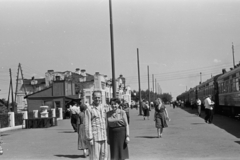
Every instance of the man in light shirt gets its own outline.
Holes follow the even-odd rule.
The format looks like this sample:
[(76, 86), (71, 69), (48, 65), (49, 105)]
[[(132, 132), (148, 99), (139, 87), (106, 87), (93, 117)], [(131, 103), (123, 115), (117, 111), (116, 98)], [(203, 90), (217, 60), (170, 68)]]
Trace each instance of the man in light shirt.
[(86, 134), (86, 138), (88, 139), (90, 145), (89, 146), (89, 159), (92, 160), (107, 160), (110, 158), (109, 147), (107, 143), (107, 139), (106, 120), (106, 112), (108, 111), (108, 107), (101, 104), (101, 101), (102, 95), (101, 91), (94, 91), (93, 94), (93, 103), (85, 112), (85, 119), (84, 126)]
[(78, 103), (76, 101), (72, 101), (69, 109), (68, 110), (70, 111), (71, 117), (71, 123), (73, 128), (76, 133), (77, 131), (77, 124), (79, 116), (78, 116), (80, 112), (80, 109)]
[(201, 101), (198, 97), (196, 104), (197, 104), (198, 112), (198, 116), (201, 117)]
[(212, 124), (213, 116), (213, 111), (214, 103), (211, 99), (211, 95), (209, 95), (204, 101), (205, 108), (206, 112), (205, 122), (210, 124), (211, 122)]

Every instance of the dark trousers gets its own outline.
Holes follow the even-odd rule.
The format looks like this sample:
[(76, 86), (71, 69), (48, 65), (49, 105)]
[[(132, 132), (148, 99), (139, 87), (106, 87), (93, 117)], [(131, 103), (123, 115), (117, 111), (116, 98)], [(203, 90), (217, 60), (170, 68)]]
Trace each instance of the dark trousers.
[(72, 114), (71, 117), (71, 123), (73, 128), (76, 133), (77, 130), (77, 123), (78, 115), (76, 114)]
[(198, 107), (198, 116), (201, 116), (201, 105), (196, 106)]
[(205, 109), (206, 113), (205, 121), (211, 123), (212, 123), (213, 119), (213, 110), (207, 109)]

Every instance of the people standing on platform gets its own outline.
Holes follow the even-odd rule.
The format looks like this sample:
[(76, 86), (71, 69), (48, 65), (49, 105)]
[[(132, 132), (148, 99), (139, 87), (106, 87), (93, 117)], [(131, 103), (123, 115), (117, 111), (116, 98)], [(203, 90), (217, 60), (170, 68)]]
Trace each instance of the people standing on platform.
[(71, 124), (75, 132), (77, 132), (77, 124), (79, 116), (78, 116), (80, 112), (79, 106), (77, 102), (74, 100), (73, 100), (70, 105), (69, 109), (68, 109), (70, 112), (71, 120)]
[(205, 122), (211, 124), (213, 120), (213, 111), (214, 103), (211, 99), (211, 95), (207, 96), (207, 97), (204, 101), (205, 109), (206, 111)]
[(164, 128), (168, 127), (166, 120), (170, 120), (168, 114), (167, 110), (164, 104), (163, 103), (161, 98), (159, 98), (156, 100), (155, 107), (155, 112), (154, 117), (155, 125), (157, 129), (157, 132), (158, 138), (162, 137), (163, 129)]
[(198, 98), (196, 102), (198, 111), (198, 116), (201, 117), (201, 100)]
[(88, 144), (88, 139), (87, 141), (85, 131), (84, 124), (85, 110), (89, 107), (85, 104), (81, 104), (80, 106), (80, 110), (81, 112), (79, 114), (78, 129), (77, 128), (78, 134), (78, 148), (79, 150), (83, 150), (83, 156), (86, 157), (87, 157), (87, 150), (89, 145)]
[(112, 110), (108, 112), (107, 113), (107, 128), (108, 138), (108, 142), (110, 146), (110, 150), (111, 160), (120, 160), (129, 159), (128, 144), (130, 140), (129, 135), (129, 125), (128, 125), (126, 112), (123, 110), (119, 109), (120, 101), (118, 98), (112, 98), (110, 104), (111, 102)]
[(106, 118), (106, 114), (108, 107), (105, 107), (102, 103), (101, 105), (102, 93), (101, 91), (94, 91), (92, 95), (93, 97), (93, 103), (85, 112), (84, 124), (86, 135), (86, 137), (89, 142), (89, 159), (92, 160), (107, 160), (110, 158), (109, 151), (109, 147), (107, 143), (107, 137)]

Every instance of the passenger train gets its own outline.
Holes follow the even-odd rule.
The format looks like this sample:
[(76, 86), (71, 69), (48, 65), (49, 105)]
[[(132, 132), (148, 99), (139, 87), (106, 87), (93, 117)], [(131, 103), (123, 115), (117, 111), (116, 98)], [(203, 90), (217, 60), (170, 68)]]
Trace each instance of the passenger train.
[(224, 113), (231, 116), (236, 116), (240, 114), (240, 63), (233, 68), (230, 68), (230, 71), (226, 72), (225, 68), (224, 70), (223, 68), (222, 73), (212, 77), (209, 79), (192, 88), (178, 96), (177, 95), (177, 100), (179, 100), (190, 103), (192, 102), (196, 102), (197, 97), (198, 98), (203, 102), (205, 98), (208, 94), (212, 96), (212, 100), (215, 102), (214, 111), (218, 113)]

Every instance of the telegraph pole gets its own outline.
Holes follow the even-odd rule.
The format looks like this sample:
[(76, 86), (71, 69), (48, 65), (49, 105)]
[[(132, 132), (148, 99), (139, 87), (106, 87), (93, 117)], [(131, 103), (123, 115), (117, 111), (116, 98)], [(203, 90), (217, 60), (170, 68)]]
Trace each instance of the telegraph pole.
[(18, 90), (18, 86), (19, 76), (19, 71), (20, 63), (19, 63), (17, 73), (17, 77), (16, 84), (15, 97), (15, 101), (16, 99)]
[(232, 41), (232, 48), (233, 60), (233, 69), (235, 67), (235, 63), (234, 52), (234, 46)]
[(27, 95), (26, 88), (24, 83), (24, 79), (22, 69), (21, 64), (19, 63), (21, 75), (23, 82), (23, 89), (24, 87), (25, 97)]
[(147, 66), (148, 72), (148, 90), (149, 92), (148, 97), (149, 105), (150, 107), (150, 85), (149, 72), (149, 66)]
[(139, 89), (139, 115), (142, 115), (142, 106), (141, 93), (141, 88), (140, 77), (140, 73), (139, 60), (139, 51), (137, 47), (137, 55), (138, 69), (138, 75)]
[(110, 31), (111, 47), (111, 54), (112, 70), (112, 82), (113, 94), (113, 98), (117, 97), (116, 96), (116, 88), (115, 73), (115, 65), (114, 60), (115, 62), (114, 57), (114, 41), (113, 30), (112, 15), (112, 7), (111, 0), (109, 0), (109, 6), (110, 22)]
[[(157, 83), (155, 78), (155, 85), (156, 95), (158, 95), (159, 91), (158, 93), (158, 81)], [(157, 98), (158, 98), (159, 97), (157, 97)]]
[[(9, 69), (10, 77), (10, 85), (9, 92), (8, 99), (9, 100), (9, 97), (11, 91), (12, 103), (13, 112), (15, 112), (16, 110), (14, 99), (13, 87), (12, 82), (12, 76), (11, 69)], [(8, 101), (8, 103), (10, 102)]]
[(200, 85), (202, 82), (202, 73), (200, 71)]
[(152, 74), (152, 81), (153, 87), (152, 90), (153, 88), (152, 92), (153, 90), (154, 101), (156, 99), (154, 89), (154, 74)]

